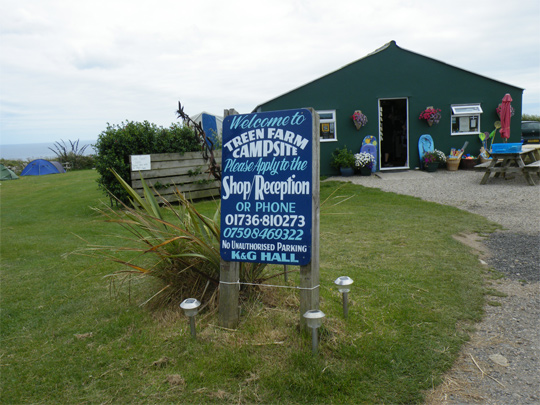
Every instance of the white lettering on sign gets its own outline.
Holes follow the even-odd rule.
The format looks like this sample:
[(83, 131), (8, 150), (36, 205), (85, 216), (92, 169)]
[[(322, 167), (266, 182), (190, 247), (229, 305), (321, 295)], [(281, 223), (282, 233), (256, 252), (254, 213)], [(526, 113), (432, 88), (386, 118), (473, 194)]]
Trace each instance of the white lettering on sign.
[(259, 157), (278, 156), (285, 157), (298, 155), (298, 149), (304, 149), (308, 144), (308, 140), (300, 135), (290, 131), (285, 131), (282, 129), (268, 128), (266, 134), (265, 140), (265, 129), (260, 129), (252, 130), (241, 134), (233, 138), (223, 145), (232, 153), (234, 158), (252, 158)]
[(312, 114), (304, 109), (264, 113), (257, 113), (225, 117), (223, 128), (223, 149), (221, 195), (222, 202), (220, 252), (225, 261), (245, 261), (297, 265), (306, 265), (311, 259), (313, 192), (313, 153), (312, 140), (314, 127)]
[(235, 129), (239, 128), (244, 129), (254, 128), (275, 127), (291, 125), (292, 126), (301, 125), (306, 119), (305, 115), (299, 112), (295, 112), (294, 116), (287, 116), (263, 118), (261, 119), (257, 114), (253, 114), (250, 118), (244, 115), (240, 115), (232, 117), (230, 128)]
[(244, 200), (249, 200), (252, 190), (254, 193), (254, 199), (259, 201), (264, 200), (266, 195), (279, 195), (280, 200), (284, 200), (284, 196), (293, 194), (298, 195), (310, 195), (310, 181), (294, 181), (295, 175), (290, 176), (286, 181), (266, 181), (263, 175), (254, 175), (253, 182), (243, 181), (234, 181), (234, 176), (225, 176), (222, 180), (222, 198), (226, 200), (232, 195), (241, 195)]

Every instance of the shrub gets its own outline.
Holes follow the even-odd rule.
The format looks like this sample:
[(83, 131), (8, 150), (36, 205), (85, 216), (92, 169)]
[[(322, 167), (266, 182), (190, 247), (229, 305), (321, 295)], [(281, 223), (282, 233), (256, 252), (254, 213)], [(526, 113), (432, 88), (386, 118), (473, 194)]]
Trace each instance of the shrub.
[(97, 142), (94, 146), (97, 152), (95, 159), (95, 166), (100, 176), (98, 180), (99, 187), (117, 197), (122, 202), (127, 203), (129, 199), (126, 189), (122, 188), (109, 169), (116, 171), (126, 182), (130, 183), (130, 155), (164, 153), (181, 153), (200, 150), (200, 143), (192, 129), (186, 126), (173, 124), (168, 128), (157, 127), (154, 123), (144, 122), (124, 122), (120, 125), (113, 125), (107, 124), (107, 129), (99, 135)]
[(61, 142), (54, 142), (54, 148), (48, 148), (57, 155), (57, 161), (64, 165), (68, 163), (72, 170), (76, 170), (91, 169), (94, 164), (94, 157), (84, 155), (85, 150), (87, 149), (89, 145), (85, 145), (79, 148), (79, 140), (75, 141), (68, 140), (70, 146), (68, 146), (62, 139)]
[(13, 171), (14, 171), (18, 176), (30, 161), (28, 159), (22, 160), (24, 159), (7, 159), (1, 158), (0, 160), (0, 164), (2, 164)]
[(92, 169), (95, 165), (95, 155), (85, 155), (83, 156), (78, 156), (73, 166), (71, 167), (75, 170), (83, 170)]
[(522, 121), (540, 121), (540, 115), (527, 114), (523, 114), (522, 117)]
[(344, 146), (343, 149), (337, 149), (332, 153), (332, 157), (331, 166), (336, 169), (345, 168), (350, 168), (355, 166), (355, 159), (354, 155), (352, 151), (348, 150), (346, 146)]

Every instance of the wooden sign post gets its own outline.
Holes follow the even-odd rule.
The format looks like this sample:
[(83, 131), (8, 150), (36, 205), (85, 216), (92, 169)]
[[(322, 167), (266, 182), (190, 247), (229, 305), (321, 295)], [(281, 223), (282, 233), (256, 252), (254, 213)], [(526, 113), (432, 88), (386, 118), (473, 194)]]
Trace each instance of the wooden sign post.
[[(238, 262), (226, 261), (221, 258), (220, 265), (220, 280), (218, 312), (218, 321), (220, 326), (231, 329), (234, 329), (238, 326), (240, 310), (239, 305), (239, 285), (233, 284), (239, 281), (239, 275), (240, 263)], [(238, 115), (237, 111), (233, 109), (226, 109), (224, 112), (224, 117), (231, 115)]]
[(319, 309), (319, 121), (317, 113), (310, 109), (290, 110), (227, 116), (223, 121), (221, 204), (221, 227), (220, 250), (221, 256), (219, 318), (220, 326), (235, 329), (239, 320), (238, 310), (239, 262), (263, 263), (300, 266), (300, 324), (303, 330), (306, 326), (302, 314), (308, 310)]
[(313, 122), (312, 143), (313, 147), (312, 152), (312, 209), (311, 260), (309, 264), (300, 267), (300, 327), (302, 331), (307, 331), (307, 324), (303, 314), (309, 310), (319, 309), (320, 291), (319, 284), (320, 280), (319, 259), (320, 249), (319, 244), (320, 222), (320, 135), (319, 116), (314, 110), (310, 109), (313, 116)]
[(239, 281), (239, 272), (240, 262), (225, 261), (221, 259), (220, 273), (219, 302), (219, 312), (218, 317), (220, 326), (231, 329), (237, 328), (239, 321), (239, 284), (236, 283)]

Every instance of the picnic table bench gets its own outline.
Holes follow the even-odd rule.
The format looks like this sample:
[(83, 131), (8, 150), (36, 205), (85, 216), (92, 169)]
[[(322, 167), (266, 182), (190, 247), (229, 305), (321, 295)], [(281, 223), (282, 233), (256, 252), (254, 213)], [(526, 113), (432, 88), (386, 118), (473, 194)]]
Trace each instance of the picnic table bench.
[(537, 172), (540, 177), (540, 160), (537, 161), (533, 162), (525, 165), (524, 170), (530, 172)]
[(491, 164), (491, 162), (486, 162), (474, 166), (474, 169), (477, 171), (485, 171)]
[[(474, 170), (485, 172), (480, 184), (485, 185), (493, 172), (494, 177), (498, 177), (502, 174), (504, 178), (509, 173), (518, 173), (523, 175), (529, 185), (533, 186), (536, 185), (530, 173), (536, 172), (540, 178), (540, 161), (536, 157), (536, 151), (527, 149), (515, 152), (505, 152), (491, 153), (492, 159), (490, 162), (483, 163), (475, 166)], [(525, 164), (524, 159), (528, 159), (531, 163)]]
[(530, 145), (532, 144), (526, 144), (522, 146), (522, 150), (528, 152), (525, 159), (531, 159), (532, 157), (532, 161), (535, 161), (540, 160), (540, 144)]

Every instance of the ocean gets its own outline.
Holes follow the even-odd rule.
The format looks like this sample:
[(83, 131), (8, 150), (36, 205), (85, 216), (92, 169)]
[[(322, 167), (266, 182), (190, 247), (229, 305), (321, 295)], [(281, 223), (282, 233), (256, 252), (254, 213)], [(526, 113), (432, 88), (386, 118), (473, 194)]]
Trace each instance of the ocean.
[[(56, 154), (48, 148), (56, 150), (54, 141), (50, 143), (17, 144), (7, 145), (0, 145), (0, 158), (13, 160), (17, 159), (26, 160), (32, 160), (42, 158), (46, 159), (55, 158)], [(80, 140), (78, 146), (79, 150), (86, 145), (90, 145), (86, 149), (83, 155), (88, 155), (95, 154), (95, 151), (91, 145), (95, 143), (97, 140), (85, 140), (87, 141)], [(68, 141), (66, 141), (67, 150), (71, 151), (71, 146)]]

